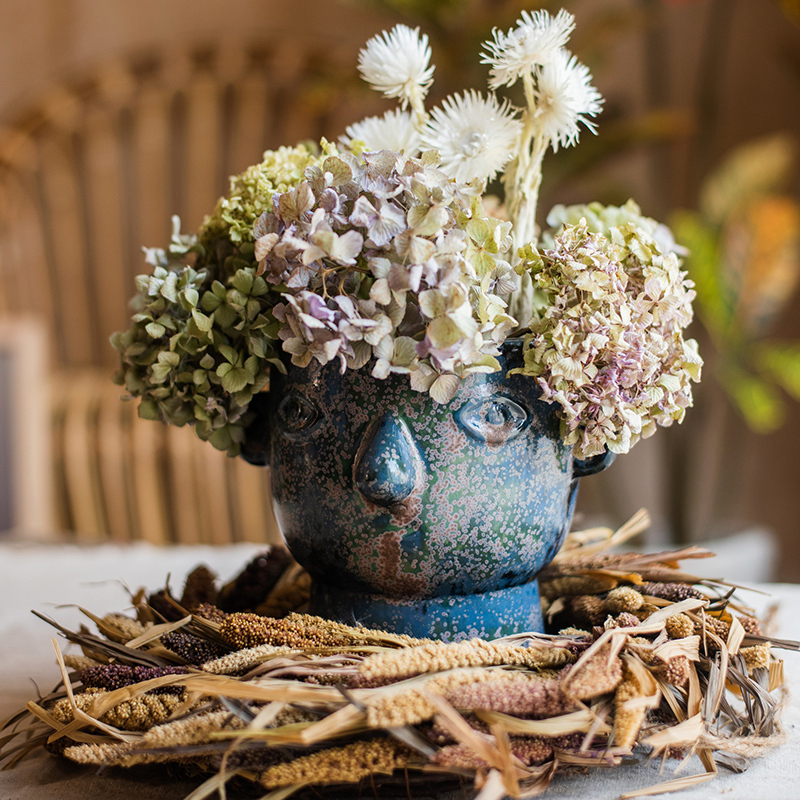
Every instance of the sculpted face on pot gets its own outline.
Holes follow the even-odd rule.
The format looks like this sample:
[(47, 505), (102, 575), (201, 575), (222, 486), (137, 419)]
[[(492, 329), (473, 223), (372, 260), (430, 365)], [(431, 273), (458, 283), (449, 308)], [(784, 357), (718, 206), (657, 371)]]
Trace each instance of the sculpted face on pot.
[[(469, 376), (449, 405), (439, 405), (411, 389), (404, 374), (377, 381), (365, 370), (338, 372), (336, 364), (289, 369), (288, 376), (274, 375), (268, 398), (268, 417), (260, 438), (268, 453), (276, 515), (291, 552), (315, 580), (350, 591), (401, 598), (461, 595), (495, 590), (526, 582), (551, 560), (569, 525), (575, 488), (571, 451), (561, 441), (553, 408), (530, 397), (535, 385), (529, 377), (507, 376), (508, 362), (500, 373)], [(256, 437), (257, 424), (247, 433)]]

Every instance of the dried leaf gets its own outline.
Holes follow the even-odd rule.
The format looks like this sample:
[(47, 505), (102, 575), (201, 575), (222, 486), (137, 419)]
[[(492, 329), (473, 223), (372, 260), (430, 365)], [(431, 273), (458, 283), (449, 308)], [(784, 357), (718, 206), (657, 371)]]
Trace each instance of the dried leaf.
[(731, 656), (735, 656), (738, 653), (745, 635), (745, 631), (742, 625), (736, 617), (732, 617), (731, 624), (726, 644), (728, 651)]
[(502, 769), (503, 760), (492, 737), (475, 730), (463, 718), (444, 698), (438, 695), (428, 694), (427, 698), (437, 709), (436, 721), (458, 742), (467, 746), (481, 759), (496, 769)]
[(475, 711), (477, 717), (488, 724), (494, 724), (501, 723), (508, 732), (514, 734), (555, 737), (575, 733), (583, 733), (591, 731), (606, 733), (612, 729), (590, 709), (586, 708), (580, 711), (539, 720), (522, 719), (498, 712), (486, 710)]
[(501, 773), (493, 768), (490, 772), (480, 792), (475, 798), (475, 800), (503, 800), (506, 796), (506, 788)]
[(768, 690), (771, 692), (784, 685), (785, 681), (784, 670), (784, 660), (776, 659), (769, 664), (769, 677)]
[(642, 740), (642, 744), (649, 745), (659, 752), (671, 746), (676, 746), (696, 742), (705, 731), (705, 726), (701, 715), (697, 714), (685, 720), (677, 725), (668, 727)]
[(716, 764), (732, 772), (739, 774), (745, 772), (749, 767), (749, 760), (742, 756), (732, 753), (720, 751), (714, 753), (714, 759)]
[(587, 767), (611, 767), (620, 765), (624, 757), (629, 756), (630, 752), (628, 748), (624, 748), (604, 747), (603, 750), (586, 753), (580, 753), (554, 748), (557, 761), (562, 764)]
[(494, 736), (498, 751), (503, 762), (503, 766), (501, 771), (504, 788), (512, 797), (516, 797), (519, 793), (519, 788), (518, 771), (525, 766), (519, 759), (512, 754), (510, 741), (506, 730), (502, 724), (498, 723), (494, 723), (490, 727), (491, 734)]
[(654, 647), (652, 651), (654, 655), (666, 662), (678, 656), (684, 656), (693, 661), (697, 661), (700, 657), (699, 653), (700, 639), (699, 635), (693, 635), (684, 638), (668, 640)]
[(301, 741), (305, 744), (315, 744), (353, 732), (367, 729), (366, 720), (366, 713), (352, 705), (348, 704), (330, 714), (323, 719), (304, 730), (301, 735)]
[(175, 622), (155, 625), (140, 636), (127, 642), (127, 647), (133, 649), (137, 649), (157, 639), (166, 634), (180, 629), (189, 624), (192, 620), (192, 616), (189, 615)]
[(68, 630), (51, 619), (33, 610), (32, 613), (61, 632), (67, 640), (97, 653), (116, 659), (121, 663), (126, 664), (148, 666), (168, 666), (175, 663), (164, 658), (130, 648), (126, 646), (105, 640), (91, 634), (77, 633)]

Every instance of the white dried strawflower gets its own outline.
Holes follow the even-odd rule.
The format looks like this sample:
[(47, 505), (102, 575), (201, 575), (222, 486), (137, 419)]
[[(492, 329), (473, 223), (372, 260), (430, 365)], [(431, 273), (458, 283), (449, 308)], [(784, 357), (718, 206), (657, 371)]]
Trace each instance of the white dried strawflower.
[(534, 93), (536, 104), (536, 120), (546, 140), (550, 141), (555, 152), (559, 146), (572, 146), (578, 141), (581, 123), (593, 133), (597, 130), (590, 118), (598, 115), (602, 105), (602, 97), (592, 85), (590, 71), (565, 49), (554, 52), (551, 62), (538, 68)]
[(517, 26), (506, 34), (498, 30), (493, 30), (493, 39), (484, 43), (486, 51), (483, 55), (482, 62), (491, 65), (491, 75), (489, 86), (494, 89), (504, 85), (511, 86), (522, 76), (530, 73), (535, 67), (550, 63), (555, 53), (565, 45), (574, 27), (574, 16), (563, 9), (553, 18), (547, 11), (542, 10), (532, 13), (523, 11)]
[(359, 71), (365, 81), (389, 98), (398, 98), (403, 109), (409, 106), (416, 109), (424, 98), (433, 81), (434, 67), (430, 66), (431, 53), (427, 34), (420, 35), (419, 28), (412, 29), (404, 25), (396, 25), (392, 30), (371, 38), (359, 54)]
[(388, 150), (403, 153), (412, 157), (419, 153), (420, 137), (419, 132), (415, 126), (410, 112), (397, 109), (386, 112), (382, 117), (372, 116), (346, 127), (346, 136), (341, 137), (341, 141), (346, 147), (351, 148), (355, 142), (362, 142), (367, 151)]
[(468, 91), (462, 95), (456, 94), (446, 98), (441, 107), (432, 110), (430, 120), (422, 134), (422, 149), (436, 149), (441, 157), (440, 168), (456, 180), (466, 183), (476, 178), (480, 180), (491, 180), (512, 156), (522, 127), (508, 102), (500, 103), (493, 94), (485, 98), (475, 91)]

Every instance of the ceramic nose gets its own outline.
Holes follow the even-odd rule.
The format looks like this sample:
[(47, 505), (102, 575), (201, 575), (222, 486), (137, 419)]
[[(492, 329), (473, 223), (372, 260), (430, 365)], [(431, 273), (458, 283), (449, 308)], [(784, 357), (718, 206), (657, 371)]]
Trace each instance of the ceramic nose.
[(355, 485), (361, 495), (367, 500), (378, 505), (388, 507), (399, 503), (409, 496), (416, 485), (422, 463), (421, 455), (405, 422), (391, 414), (386, 414), (371, 423), (367, 430), (357, 453), (354, 470)]

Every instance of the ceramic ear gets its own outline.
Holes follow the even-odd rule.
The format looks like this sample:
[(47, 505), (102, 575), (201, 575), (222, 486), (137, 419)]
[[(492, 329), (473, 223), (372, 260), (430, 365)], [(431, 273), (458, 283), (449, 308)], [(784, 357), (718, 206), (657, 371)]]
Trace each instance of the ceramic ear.
[(616, 454), (606, 449), (603, 453), (584, 460), (573, 458), (573, 477), (578, 478), (596, 474), (604, 470), (612, 464), (616, 457)]
[(250, 407), (250, 412), (256, 412), (253, 421), (245, 428), (245, 436), (241, 449), (241, 457), (252, 465), (265, 467), (269, 466), (269, 444), (270, 440), (269, 425), (269, 415), (261, 412), (266, 410), (269, 398), (267, 392), (255, 396), (251, 402)]

